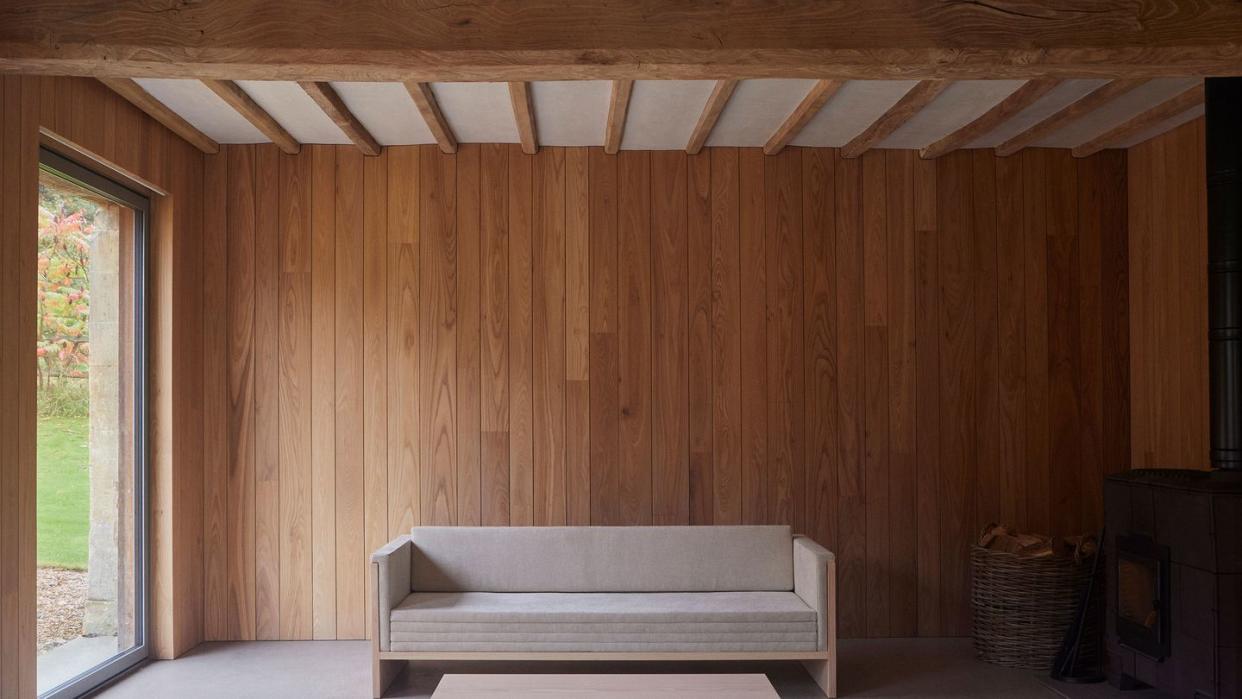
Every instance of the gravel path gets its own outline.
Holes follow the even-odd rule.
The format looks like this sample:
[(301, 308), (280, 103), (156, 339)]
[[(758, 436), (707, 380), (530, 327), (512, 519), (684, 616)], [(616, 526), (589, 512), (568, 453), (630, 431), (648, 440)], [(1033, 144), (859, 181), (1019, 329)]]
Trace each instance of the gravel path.
[(37, 641), (40, 654), (83, 635), (83, 615), (87, 591), (86, 572), (59, 568), (41, 568), (37, 572)]

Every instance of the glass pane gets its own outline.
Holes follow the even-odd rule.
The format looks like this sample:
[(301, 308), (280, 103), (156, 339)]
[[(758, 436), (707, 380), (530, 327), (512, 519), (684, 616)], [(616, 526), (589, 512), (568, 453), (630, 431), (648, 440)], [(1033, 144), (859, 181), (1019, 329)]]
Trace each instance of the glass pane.
[(133, 368), (134, 211), (46, 172), (41, 172), (39, 194), (37, 361), (38, 371), (38, 478), (37, 483), (38, 687), (40, 694), (92, 668), (135, 645), (134, 409)]
[(1157, 588), (1158, 580), (1155, 561), (1120, 558), (1118, 562), (1118, 612), (1120, 616), (1134, 623), (1147, 628), (1154, 628), (1159, 620), (1159, 612), (1155, 603), (1158, 598)]

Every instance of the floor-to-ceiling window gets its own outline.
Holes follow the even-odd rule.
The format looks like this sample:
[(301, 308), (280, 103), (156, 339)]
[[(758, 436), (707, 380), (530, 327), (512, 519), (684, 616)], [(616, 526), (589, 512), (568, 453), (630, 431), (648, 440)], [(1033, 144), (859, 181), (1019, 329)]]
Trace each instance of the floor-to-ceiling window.
[(38, 692), (45, 697), (74, 697), (93, 688), (146, 657), (146, 497), (144, 382), (144, 257), (149, 206), (147, 198), (47, 150), (40, 157), (37, 286), (38, 309), (36, 354), (38, 367), (37, 594)]

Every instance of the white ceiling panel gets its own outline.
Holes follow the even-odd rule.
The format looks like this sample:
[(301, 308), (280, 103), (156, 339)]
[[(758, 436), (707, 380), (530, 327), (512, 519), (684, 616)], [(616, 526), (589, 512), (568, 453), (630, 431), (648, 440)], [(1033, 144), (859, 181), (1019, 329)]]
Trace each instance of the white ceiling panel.
[(1138, 133), (1129, 139), (1120, 142), (1116, 145), (1125, 149), (1161, 134), (1174, 129), (1205, 114), (1204, 105), (1200, 105)]
[(288, 81), (237, 81), (238, 85), (293, 136), (299, 142), (305, 144), (350, 144), (349, 139), (296, 82)]
[(391, 82), (333, 82), (332, 85), (350, 110), (381, 145), (412, 144), (425, 144), (434, 143), (435, 139), (403, 84)]
[(603, 144), (611, 89), (610, 81), (536, 81), (531, 84), (531, 97), (534, 107), (538, 140), (541, 145), (556, 146), (594, 146)]
[(821, 147), (838, 147), (843, 146), (877, 120), (918, 82), (911, 80), (862, 80), (846, 82), (793, 140), (792, 144), (796, 146)]
[(1200, 80), (1196, 78), (1160, 78), (1151, 81), (1121, 96), (1087, 116), (1069, 124), (1064, 128), (1037, 142), (1034, 146), (1061, 148), (1077, 146), (1105, 133), (1120, 124), (1195, 85)]
[(669, 150), (684, 149), (708, 99), (715, 85), (715, 80), (641, 80), (635, 82), (629, 106), (621, 148), (625, 149), (644, 150)]
[[(462, 82), (458, 83), (434, 83), (432, 88), (442, 112), (459, 142), (476, 143), (512, 143), (520, 141), (507, 84), (502, 83)], [(536, 111), (536, 124), (539, 117)]]
[(995, 129), (967, 145), (968, 148), (993, 148), (1024, 132), (1108, 82), (1106, 79), (1071, 79), (1062, 82), (1029, 106)]
[(135, 81), (154, 97), (212, 139), (220, 143), (264, 143), (269, 142), (265, 136), (200, 81), (183, 79), (159, 79), (139, 78)]
[(1024, 80), (962, 80), (950, 84), (932, 101), (877, 146), (881, 148), (914, 149), (926, 147), (975, 120), (1024, 84)]
[(707, 146), (761, 146), (800, 103), (816, 81), (807, 79), (758, 79), (741, 81), (722, 113), (707, 142)]

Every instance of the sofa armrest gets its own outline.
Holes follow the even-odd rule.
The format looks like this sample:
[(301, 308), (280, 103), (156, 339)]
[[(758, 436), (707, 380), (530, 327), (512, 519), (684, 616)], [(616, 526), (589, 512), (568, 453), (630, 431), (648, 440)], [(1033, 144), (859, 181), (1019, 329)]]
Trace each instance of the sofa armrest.
[(391, 541), (373, 553), (371, 557), (375, 586), (377, 635), (380, 651), (390, 650), (390, 625), (392, 609), (403, 601), (411, 592), (411, 575), (412, 543), (409, 535), (403, 535)]
[(808, 537), (799, 535), (793, 538), (794, 591), (806, 604), (816, 611), (818, 623), (818, 650), (826, 650), (835, 646), (836, 617), (835, 588), (835, 555)]

